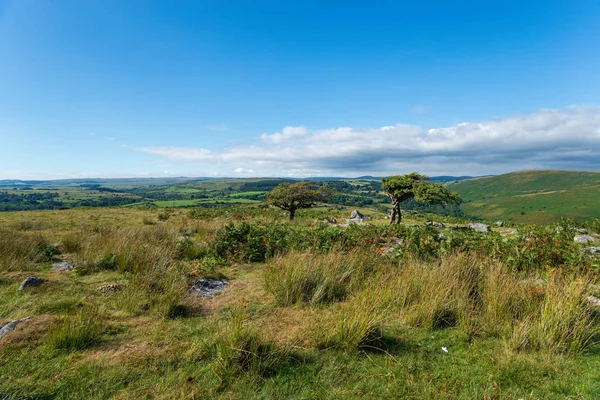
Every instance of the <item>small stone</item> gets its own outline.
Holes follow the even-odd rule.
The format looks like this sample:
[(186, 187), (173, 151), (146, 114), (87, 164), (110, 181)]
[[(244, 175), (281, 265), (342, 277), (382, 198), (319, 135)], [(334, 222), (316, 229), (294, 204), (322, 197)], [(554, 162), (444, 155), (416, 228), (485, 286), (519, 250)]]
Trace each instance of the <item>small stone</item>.
[(443, 223), (431, 221), (429, 221), (425, 223), (427, 224), (425, 225), (432, 226), (438, 228), (445, 228), (445, 225)]
[(443, 240), (447, 238), (446, 237), (443, 233), (438, 233), (437, 237), (438, 237), (439, 240)]
[(354, 225), (359, 224), (357, 225), (362, 225), (364, 224), (364, 220), (359, 218), (355, 218), (357, 219), (348, 219), (347, 222), (348, 225)]
[(43, 280), (37, 277), (33, 276), (28, 276), (22, 283), (19, 288), (19, 290), (23, 290), (27, 287), (34, 286), (38, 286), (42, 284)]
[(329, 218), (325, 218), (324, 222), (332, 223), (333, 224), (337, 223), (337, 219), (336, 218), (328, 217)]
[(579, 228), (574, 227), (570, 228), (571, 231), (575, 231), (575, 232), (583, 234), (587, 234), (588, 232), (588, 230), (583, 228)]
[(470, 223), (469, 226), (472, 229), (478, 232), (485, 233), (489, 231), (490, 227), (491, 226), (481, 223)]
[(53, 269), (59, 271), (69, 271), (73, 269), (73, 265), (69, 262), (65, 261), (64, 262), (53, 264)]
[(578, 235), (574, 237), (574, 241), (577, 243), (588, 243), (593, 242), (596, 240), (593, 236), (587, 235)]
[(590, 247), (582, 249), (582, 251), (590, 254), (595, 255), (597, 254), (600, 255), (600, 247)]
[(503, 221), (497, 221), (496, 224), (497, 227), (503, 227), (504, 224)]
[(223, 279), (200, 279), (195, 282), (195, 284), (189, 289), (189, 293), (197, 297), (205, 297), (212, 298), (215, 294), (219, 293), (225, 289), (228, 285), (227, 281)]
[(401, 238), (395, 238), (395, 237), (391, 239), (394, 244), (398, 245), (402, 245), (403, 243), (403, 239)]
[(110, 285), (105, 285), (100, 287), (95, 290), (102, 293), (113, 293), (122, 290), (122, 286), (118, 284), (108, 284)]
[(591, 304), (595, 306), (600, 307), (600, 299), (592, 295), (590, 295), (587, 297), (587, 301)]

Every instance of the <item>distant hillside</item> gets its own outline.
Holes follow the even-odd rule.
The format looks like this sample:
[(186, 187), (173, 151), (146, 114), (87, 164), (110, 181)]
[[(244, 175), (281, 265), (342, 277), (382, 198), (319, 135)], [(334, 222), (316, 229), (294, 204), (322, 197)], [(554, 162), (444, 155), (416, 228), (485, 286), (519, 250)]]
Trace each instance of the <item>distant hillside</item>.
[(527, 223), (548, 223), (558, 220), (562, 217), (577, 219), (588, 218), (600, 218), (600, 172), (586, 171), (550, 171), (524, 171), (495, 176), (470, 179), (451, 184), (449, 187), (462, 195), (465, 201), (462, 206), (463, 211), (468, 215), (485, 219), (499, 219)]

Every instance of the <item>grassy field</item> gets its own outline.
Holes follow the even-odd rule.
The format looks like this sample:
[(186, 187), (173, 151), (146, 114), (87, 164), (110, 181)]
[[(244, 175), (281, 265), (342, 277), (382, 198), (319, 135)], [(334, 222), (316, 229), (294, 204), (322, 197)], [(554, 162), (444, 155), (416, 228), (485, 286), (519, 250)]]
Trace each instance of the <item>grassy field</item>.
[[(598, 262), (582, 258), (569, 225), (545, 227), (525, 226), (518, 228), (527, 234), (508, 236), (508, 228), (484, 234), (459, 229), (442, 231), (422, 225), (426, 217), (413, 215), (401, 226), (386, 226), (384, 215), (371, 211), (372, 223), (345, 228), (319, 222), (325, 217), (348, 218), (351, 208), (329, 207), (300, 211), (292, 224), (281, 210), (243, 204), (229, 209), (159, 210), (131, 208), (110, 208), (0, 213), (0, 324), (28, 316), (33, 316), (0, 340), (0, 398), (18, 399), (247, 398), (333, 399), (360, 398), (454, 399), (594, 399), (600, 397), (600, 358), (598, 311), (584, 299), (589, 295), (599, 296)], [(200, 277), (227, 277), (230, 286), (214, 298), (194, 298), (186, 290)], [(42, 285), (19, 291), (17, 286), (30, 274), (46, 280)], [(65, 258), (75, 265), (75, 271), (53, 271), (52, 264)], [(589, 221), (584, 225), (592, 232), (600, 231), (600, 222)]]
[(561, 218), (586, 219), (600, 217), (600, 172), (562, 171), (525, 171), (496, 176), (467, 180), (448, 186), (453, 190), (459, 192), (463, 197), (465, 201), (462, 206), (465, 214), (489, 220), (506, 220), (524, 223), (549, 223), (557, 221)]

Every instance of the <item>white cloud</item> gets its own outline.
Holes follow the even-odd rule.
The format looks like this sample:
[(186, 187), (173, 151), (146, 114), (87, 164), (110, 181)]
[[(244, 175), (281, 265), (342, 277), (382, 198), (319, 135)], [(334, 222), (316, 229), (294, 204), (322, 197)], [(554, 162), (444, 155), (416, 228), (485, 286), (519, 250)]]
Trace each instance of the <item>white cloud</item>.
[(222, 171), (231, 170), (241, 164), (261, 175), (281, 176), (291, 174), (295, 176), (385, 174), (419, 171), (432, 174), (468, 174), (477, 175), (533, 168), (600, 169), (600, 106), (575, 106), (564, 110), (546, 109), (532, 113), (499, 118), (483, 122), (463, 123), (452, 126), (426, 130), (418, 126), (401, 124), (365, 129), (346, 127), (311, 131), (304, 127), (286, 127), (280, 132), (260, 135), (260, 144), (240, 146), (213, 151), (190, 147), (145, 147), (138, 150), (161, 156), (171, 161), (194, 165), (209, 165)]
[(262, 133), (261, 137), (262, 140), (268, 143), (277, 143), (294, 138), (298, 138), (306, 136), (308, 132), (307, 128), (303, 127), (296, 127), (287, 126), (280, 132), (278, 132), (271, 134)]
[(240, 168), (237, 168), (233, 171), (237, 174), (251, 174), (255, 172), (255, 171), (251, 169), (247, 169), (239, 167)]

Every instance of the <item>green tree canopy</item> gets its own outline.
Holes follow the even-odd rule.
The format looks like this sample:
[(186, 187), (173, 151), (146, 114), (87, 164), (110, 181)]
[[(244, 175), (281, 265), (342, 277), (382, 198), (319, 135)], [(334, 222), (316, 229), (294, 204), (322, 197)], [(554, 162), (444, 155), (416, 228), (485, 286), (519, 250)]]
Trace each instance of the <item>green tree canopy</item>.
[(309, 208), (320, 202), (326, 201), (333, 192), (328, 186), (319, 186), (310, 182), (303, 182), (291, 183), (285, 182), (274, 188), (271, 192), (267, 194), (268, 202), (273, 205), (289, 212), (290, 214), (290, 220), (293, 220), (297, 209)]
[(406, 200), (414, 198), (417, 201), (427, 203), (460, 203), (462, 200), (458, 194), (449, 190), (444, 186), (431, 181), (427, 176), (414, 172), (409, 174), (393, 176), (382, 178), (382, 188), (392, 200), (392, 212), (390, 220), (390, 224), (394, 223), (398, 217), (397, 223), (401, 223), (401, 217), (400, 203)]

